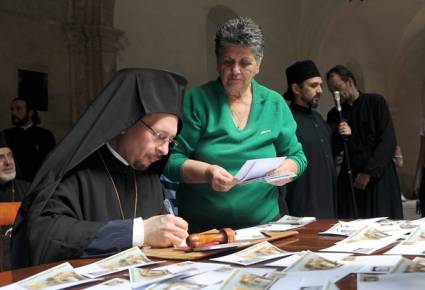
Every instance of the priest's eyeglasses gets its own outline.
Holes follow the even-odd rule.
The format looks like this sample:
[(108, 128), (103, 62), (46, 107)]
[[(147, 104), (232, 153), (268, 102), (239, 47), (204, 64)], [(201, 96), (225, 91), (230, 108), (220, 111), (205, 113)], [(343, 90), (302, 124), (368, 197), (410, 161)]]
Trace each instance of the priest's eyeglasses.
[(171, 147), (171, 148), (178, 145), (178, 143), (176, 139), (168, 137), (168, 136), (163, 133), (157, 131), (147, 124), (142, 120), (139, 121), (146, 126), (150, 131), (154, 137), (154, 139), (158, 144), (162, 145), (166, 143), (168, 143), (169, 147)]

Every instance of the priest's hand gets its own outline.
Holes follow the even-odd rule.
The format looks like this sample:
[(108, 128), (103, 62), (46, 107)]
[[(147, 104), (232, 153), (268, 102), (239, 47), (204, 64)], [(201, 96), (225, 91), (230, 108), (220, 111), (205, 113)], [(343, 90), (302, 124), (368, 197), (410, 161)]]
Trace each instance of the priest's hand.
[(207, 168), (206, 173), (206, 178), (208, 182), (215, 191), (222, 192), (226, 192), (230, 190), (237, 182), (237, 180), (227, 171), (223, 168), (219, 166), (215, 165), (211, 165)]
[(357, 189), (364, 190), (368, 184), (370, 180), (370, 175), (363, 173), (359, 173), (356, 178), (354, 182), (353, 187)]
[(347, 122), (345, 121), (341, 121), (343, 122), (340, 122), (338, 127), (338, 131), (340, 135), (348, 136), (351, 135), (351, 129)]
[(188, 225), (186, 221), (179, 217), (168, 214), (169, 215), (164, 215), (154, 216), (150, 218), (144, 220), (144, 245), (147, 245), (155, 247), (163, 247), (178, 246), (182, 244), (185, 240), (188, 235)]

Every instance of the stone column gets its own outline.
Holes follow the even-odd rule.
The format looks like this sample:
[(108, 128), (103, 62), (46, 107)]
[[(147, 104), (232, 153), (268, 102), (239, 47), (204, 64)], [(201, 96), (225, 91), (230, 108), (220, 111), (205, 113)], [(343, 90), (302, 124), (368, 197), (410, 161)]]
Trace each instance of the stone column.
[(120, 49), (120, 39), (123, 35), (123, 32), (114, 28), (112, 19), (113, 15), (114, 1), (110, 0), (96, 0), (92, 1), (74, 0), (69, 2), (69, 17), (70, 21), (66, 23), (64, 28), (67, 39), (69, 53), (70, 73), (71, 111), (72, 123), (76, 121), (93, 99), (110, 79), (116, 70), (116, 60), (117, 54)]

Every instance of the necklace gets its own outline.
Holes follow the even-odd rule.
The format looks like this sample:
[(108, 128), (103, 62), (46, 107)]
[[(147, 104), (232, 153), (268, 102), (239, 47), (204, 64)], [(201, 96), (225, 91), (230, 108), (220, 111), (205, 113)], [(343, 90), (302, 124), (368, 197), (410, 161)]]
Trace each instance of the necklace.
[(246, 118), (241, 117), (237, 112), (231, 109), (230, 110), (231, 114), (236, 124), (236, 127), (240, 129), (244, 127), (246, 125), (245, 120), (246, 122)]
[[(125, 219), (123, 210), (121, 202), (118, 191), (112, 176), (100, 152), (98, 152), (102, 162), (108, 174), (113, 186), (116, 196), (120, 210), (121, 216), (123, 220)], [(138, 190), (136, 176), (135, 170), (133, 170), (134, 184), (135, 197), (134, 208), (134, 218), (136, 218), (137, 205), (138, 197)]]

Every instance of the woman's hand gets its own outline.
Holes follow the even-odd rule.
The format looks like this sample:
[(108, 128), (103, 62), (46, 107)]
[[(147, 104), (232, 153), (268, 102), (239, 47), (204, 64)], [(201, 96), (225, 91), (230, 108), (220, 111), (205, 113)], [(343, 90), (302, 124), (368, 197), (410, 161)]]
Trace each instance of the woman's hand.
[(207, 181), (215, 191), (222, 192), (226, 192), (230, 190), (237, 182), (237, 180), (228, 172), (223, 168), (219, 166), (215, 165), (211, 165), (207, 168), (206, 173)]
[[(267, 173), (267, 176), (272, 176), (284, 173), (293, 172), (291, 173), (297, 174), (298, 170), (298, 166), (297, 165), (293, 160), (289, 159), (285, 159), (281, 165), (277, 168)], [(292, 178), (283, 178), (279, 179), (275, 179), (271, 181), (267, 182), (275, 186), (282, 186), (292, 181), (294, 179)]]

